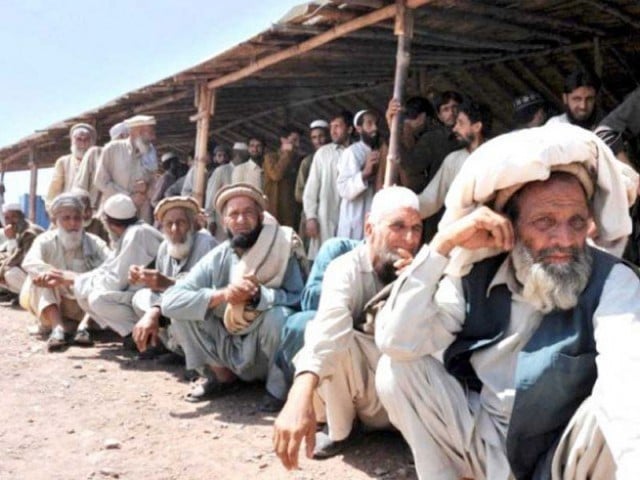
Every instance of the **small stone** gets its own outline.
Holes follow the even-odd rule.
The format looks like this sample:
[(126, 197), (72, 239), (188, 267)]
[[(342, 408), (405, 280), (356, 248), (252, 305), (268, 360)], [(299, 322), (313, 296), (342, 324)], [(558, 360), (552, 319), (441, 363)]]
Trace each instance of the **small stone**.
[(98, 372), (103, 373), (107, 372), (107, 369), (106, 368), (102, 366), (103, 367), (99, 367), (98, 370)]
[(74, 363), (73, 366), (74, 369), (81, 369), (83, 368), (82, 364), (78, 362), (79, 363)]
[(107, 449), (119, 449), (121, 448), (121, 444), (118, 440), (114, 439), (106, 439), (104, 442), (104, 447)]
[(68, 434), (74, 434), (75, 432), (76, 431), (72, 428), (70, 429), (69, 429), (65, 432)]
[(30, 418), (26, 421), (28, 421), (28, 423), (34, 423), (34, 419)]
[(105, 467), (100, 469), (100, 473), (105, 476), (107, 476), (113, 478), (119, 478), (120, 474), (115, 470), (111, 468)]
[(264, 462), (264, 463), (259, 464), (259, 469), (264, 469), (268, 467), (268, 463)]
[(213, 436), (212, 434), (212, 439), (216, 440), (221, 438), (221, 435), (219, 434), (214, 434)]

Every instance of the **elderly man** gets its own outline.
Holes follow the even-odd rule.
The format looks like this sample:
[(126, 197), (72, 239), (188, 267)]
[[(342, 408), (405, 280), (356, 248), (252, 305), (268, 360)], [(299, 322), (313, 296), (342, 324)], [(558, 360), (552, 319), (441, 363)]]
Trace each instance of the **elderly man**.
[(140, 285), (144, 287), (135, 293), (132, 300), (133, 308), (140, 317), (133, 330), (132, 337), (139, 351), (144, 353), (149, 345), (157, 347), (159, 338), (169, 350), (176, 350), (170, 331), (169, 320), (163, 316), (160, 306), (162, 294), (180, 278), (186, 275), (201, 258), (216, 246), (218, 242), (208, 232), (197, 229), (196, 218), (200, 210), (198, 203), (192, 197), (169, 197), (162, 200), (155, 209), (155, 216), (162, 229), (164, 240), (159, 247), (153, 270), (143, 265), (132, 265), (129, 270), (129, 282), (133, 285)]
[[(441, 229), (397, 282), (376, 326), (376, 342), (384, 354), (379, 363), (375, 385), (391, 419), (409, 442), (420, 479), (486, 478), (491, 479), (636, 479), (640, 462), (640, 411), (637, 407), (638, 349), (640, 342), (640, 282), (636, 272), (618, 258), (590, 246), (589, 234), (597, 244), (610, 245), (625, 241), (631, 227), (627, 212), (628, 200), (620, 170), (610, 150), (592, 133), (573, 126), (557, 125), (513, 132), (488, 142), (470, 157), (451, 189)], [(444, 365), (433, 356), (444, 349)]]
[[(377, 192), (365, 225), (366, 241), (330, 263), (325, 273), (318, 311), (314, 319), (307, 324), (304, 346), (295, 359), (296, 376), (285, 405), (275, 423), (274, 448), (286, 468), (297, 468), (298, 453), (302, 439), (306, 439), (307, 453), (321, 459), (337, 454), (346, 444), (356, 418), (369, 428), (383, 428), (389, 426), (389, 420), (374, 390), (374, 375), (380, 354), (374, 343), (373, 332), (378, 305), (385, 297), (383, 291), (411, 261), (420, 244), (422, 227), (416, 194), (405, 187), (390, 187)], [(326, 419), (328, 432), (316, 432), (316, 419)]]
[(342, 154), (351, 142), (352, 124), (352, 113), (343, 111), (331, 118), (330, 129), (331, 143), (319, 148), (315, 153), (303, 195), (303, 208), (306, 219), (305, 232), (309, 239), (308, 258), (313, 260), (323, 242), (336, 235), (340, 212), (340, 196), (337, 190), (338, 165)]
[(91, 205), (91, 195), (86, 190), (76, 187), (72, 188), (71, 193), (80, 199), (84, 207), (83, 214), (83, 228), (84, 232), (93, 234), (108, 243), (110, 241), (108, 232), (100, 218), (98, 216), (94, 216), (94, 211)]
[(236, 388), (238, 378), (245, 381), (266, 380), (266, 394), (262, 408), (266, 411), (274, 411), (280, 408), (287, 391), (283, 373), (274, 363), (275, 353), (280, 343), (282, 327), (292, 308), (298, 307), (305, 277), (299, 260), (303, 255), (300, 240), (292, 229), (279, 226), (273, 218), (265, 219), (264, 212), (266, 201), (262, 193), (250, 185), (242, 183), (228, 186), (220, 191), (216, 199), (216, 208), (222, 217), (230, 238), (201, 259), (187, 275), (164, 293), (161, 307), (164, 315), (171, 318), (175, 336), (186, 357), (187, 368), (198, 370), (203, 377), (203, 383), (197, 384), (185, 398), (189, 401), (200, 401)]
[[(103, 210), (105, 225), (112, 240), (112, 251), (101, 266), (76, 277), (74, 287), (78, 303), (87, 314), (80, 327), (87, 328), (89, 316), (104, 328), (108, 326), (124, 338), (130, 334), (138, 318), (131, 304), (132, 298), (139, 286), (130, 285), (128, 274), (130, 265), (137, 264), (148, 266), (155, 259), (159, 246), (163, 239), (158, 231), (138, 219), (136, 206), (127, 194), (115, 194), (105, 202)], [(91, 343), (88, 338), (86, 343)]]
[(153, 187), (155, 173), (158, 168), (158, 161), (156, 151), (153, 145), (155, 138), (155, 127), (156, 121), (153, 116), (137, 115), (124, 121), (129, 130), (129, 139), (111, 141), (103, 149), (95, 178), (95, 184), (102, 193), (104, 202), (116, 193), (128, 194), (132, 199), (137, 209), (137, 216), (147, 223), (152, 223), (152, 214), (150, 200)]
[(96, 140), (96, 131), (91, 125), (84, 123), (79, 123), (72, 126), (69, 133), (71, 141), (71, 154), (65, 155), (57, 159), (55, 163), (52, 177), (46, 198), (47, 208), (56, 196), (64, 192), (69, 192), (74, 185), (76, 177), (79, 172), (82, 159), (87, 150), (95, 144)]
[(39, 226), (32, 223), (26, 219), (19, 204), (8, 203), (3, 205), (3, 211), (5, 218), (4, 234), (7, 240), (0, 251), (0, 288), (4, 289), (3, 296), (15, 300), (26, 278), (26, 273), (21, 267), (22, 261), (31, 247), (34, 240), (44, 230)]
[(570, 73), (565, 79), (562, 98), (564, 106), (565, 112), (559, 115), (553, 116), (545, 124), (552, 125), (556, 125), (560, 123), (569, 123), (590, 130), (595, 129), (601, 118), (601, 113), (596, 106), (597, 98), (601, 85), (601, 79), (594, 73), (584, 69), (578, 68)]
[[(84, 204), (74, 193), (64, 193), (55, 198), (50, 206), (50, 213), (56, 228), (39, 235), (34, 241), (22, 263), (22, 267), (29, 275), (21, 290), (21, 304), (37, 318), (41, 332), (51, 331), (46, 347), (50, 351), (57, 350), (67, 344), (77, 323), (82, 320), (84, 313), (76, 301), (73, 286), (77, 274), (89, 271), (100, 266), (110, 251), (103, 240), (83, 230), (83, 220)], [(87, 331), (78, 330), (75, 335), (80, 339)]]

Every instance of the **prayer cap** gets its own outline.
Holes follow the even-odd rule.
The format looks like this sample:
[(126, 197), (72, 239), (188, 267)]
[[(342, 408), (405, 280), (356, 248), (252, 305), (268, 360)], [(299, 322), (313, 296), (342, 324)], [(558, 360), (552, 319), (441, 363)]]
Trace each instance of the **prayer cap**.
[(374, 223), (378, 222), (381, 218), (390, 213), (402, 208), (410, 208), (419, 212), (419, 200), (416, 194), (411, 190), (405, 187), (399, 186), (390, 186), (378, 191), (373, 198), (368, 218), (370, 222)]
[(127, 220), (136, 217), (137, 213), (137, 209), (131, 198), (127, 195), (119, 193), (108, 198), (104, 204), (103, 211), (109, 217), (118, 220)]
[(246, 143), (242, 142), (237, 142), (233, 144), (233, 150), (247, 151), (248, 149), (248, 147)]
[(536, 92), (529, 92), (526, 94), (518, 97), (513, 100), (513, 111), (517, 112), (531, 106), (537, 105), (541, 106), (545, 104), (545, 100), (543, 99), (541, 95)]
[(156, 120), (154, 116), (144, 115), (137, 115), (124, 120), (124, 124), (130, 129), (135, 127), (156, 125)]
[(161, 221), (166, 212), (174, 208), (183, 208), (192, 211), (196, 215), (200, 212), (200, 208), (196, 200), (191, 197), (185, 196), (173, 196), (171, 197), (166, 197), (158, 203), (155, 209), (154, 214), (157, 220)]
[(329, 125), (325, 120), (319, 119), (311, 122), (309, 128), (312, 129), (318, 128), (327, 129), (329, 128)]
[(353, 118), (353, 125), (354, 127), (358, 126), (358, 123), (361, 117), (366, 113), (373, 113), (372, 111), (367, 109), (363, 109), (363, 110), (358, 111)]
[(83, 132), (89, 134), (92, 138), (96, 138), (96, 131), (94, 127), (86, 123), (78, 123), (73, 125), (70, 129), (69, 135), (71, 139), (76, 132)]
[(123, 135), (127, 135), (129, 132), (129, 130), (127, 126), (124, 122), (120, 122), (114, 125), (113, 125), (109, 131), (109, 133), (111, 140), (114, 140)]
[(231, 184), (224, 187), (219, 191), (214, 200), (215, 207), (218, 213), (221, 215), (227, 202), (233, 198), (241, 196), (247, 197), (253, 200), (264, 210), (266, 206), (267, 199), (263, 193), (252, 185), (248, 183), (238, 182), (240, 183)]
[(24, 213), (20, 204), (18, 203), (7, 203), (2, 206), (2, 210), (4, 214), (10, 211), (18, 211), (22, 213)]
[(173, 159), (178, 159), (179, 161), (179, 158), (177, 154), (173, 152), (166, 152), (168, 153), (164, 153), (161, 158), (161, 163), (165, 164), (164, 163), (169, 161)]
[(65, 208), (72, 208), (80, 212), (84, 212), (84, 204), (81, 199), (78, 195), (72, 192), (67, 192), (59, 195), (54, 198), (51, 204), (49, 210), (54, 216), (58, 210)]

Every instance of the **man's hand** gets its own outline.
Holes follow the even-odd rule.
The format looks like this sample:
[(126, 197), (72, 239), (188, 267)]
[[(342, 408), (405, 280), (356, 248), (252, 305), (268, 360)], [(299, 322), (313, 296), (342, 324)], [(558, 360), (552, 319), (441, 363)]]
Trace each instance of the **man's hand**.
[(289, 469), (298, 468), (298, 460), (299, 450), (303, 439), (305, 439), (307, 457), (312, 458), (315, 445), (316, 420), (313, 408), (312, 396), (318, 381), (317, 377), (310, 373), (301, 373), (296, 379), (291, 389), (286, 403), (274, 423), (273, 446), (275, 451), (285, 468)]
[(250, 303), (254, 297), (259, 293), (259, 285), (246, 275), (243, 279), (237, 282), (229, 284), (225, 289), (225, 301), (233, 305)]
[(128, 283), (132, 285), (133, 285), (141, 283), (141, 273), (144, 269), (144, 267), (140, 265), (131, 265), (128, 272)]
[(320, 230), (318, 221), (315, 219), (308, 219), (306, 222), (306, 234), (308, 238), (318, 238)]
[(11, 224), (7, 224), (4, 228), (4, 233), (7, 239), (15, 239), (16, 237), (16, 232), (15, 225)]
[(396, 252), (400, 258), (393, 263), (397, 275), (400, 275), (412, 262), (414, 257), (412, 253), (402, 248), (397, 248)]
[(159, 322), (161, 315), (160, 307), (153, 307), (148, 311), (146, 312), (133, 328), (132, 336), (137, 348), (140, 352), (144, 352), (149, 345), (157, 346), (158, 342)]
[(380, 152), (376, 150), (369, 152), (362, 171), (362, 176), (365, 181), (369, 179), (376, 174), (379, 162), (380, 156)]
[(482, 206), (466, 216), (454, 222), (438, 232), (430, 244), (431, 248), (446, 257), (454, 247), (461, 247), (472, 250), (483, 248), (496, 248), (507, 251), (513, 249), (515, 238), (513, 227), (510, 220), (503, 215), (497, 213), (485, 206)]
[(38, 274), (37, 276), (33, 278), (33, 284), (40, 287), (47, 288), (54, 288), (56, 287), (70, 284), (72, 281), (69, 277), (68, 278), (62, 270), (53, 269), (52, 270)]
[(154, 269), (143, 269), (140, 273), (140, 282), (153, 291), (158, 292), (162, 292), (175, 284), (175, 280), (162, 274), (158, 270)]
[(397, 99), (393, 98), (389, 102), (385, 115), (386, 121), (390, 129), (394, 117), (402, 110), (402, 105)]

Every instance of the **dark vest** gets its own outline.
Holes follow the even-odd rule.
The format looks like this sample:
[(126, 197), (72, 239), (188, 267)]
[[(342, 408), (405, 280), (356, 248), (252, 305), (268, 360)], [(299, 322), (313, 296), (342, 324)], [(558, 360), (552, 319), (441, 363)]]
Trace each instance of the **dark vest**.
[[(592, 273), (588, 284), (580, 296), (576, 308), (564, 311), (552, 311), (544, 316), (538, 328), (518, 356), (515, 377), (516, 394), (507, 436), (507, 457), (516, 479), (550, 479), (549, 464), (558, 440), (577, 408), (590, 395), (597, 376), (595, 360), (596, 354), (593, 326), (593, 315), (598, 306), (604, 284), (613, 266), (621, 260), (599, 250), (590, 248), (593, 259)], [(445, 368), (468, 388), (479, 391), (482, 385), (469, 361), (473, 352), (493, 345), (502, 339), (509, 323), (511, 307), (511, 294), (505, 284), (494, 286), (487, 298), (487, 288), (507, 255), (501, 255), (477, 263), (468, 275), (462, 279), (467, 311), (464, 326), (444, 355)]]

